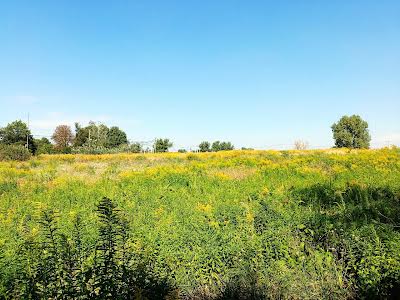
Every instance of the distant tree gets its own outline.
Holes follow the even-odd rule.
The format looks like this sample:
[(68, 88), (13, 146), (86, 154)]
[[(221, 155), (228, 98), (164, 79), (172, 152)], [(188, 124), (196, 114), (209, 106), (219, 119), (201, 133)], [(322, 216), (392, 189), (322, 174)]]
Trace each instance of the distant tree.
[(210, 144), (208, 141), (204, 141), (200, 143), (199, 146), (199, 151), (202, 152), (209, 152), (211, 151)]
[(134, 153), (139, 153), (143, 151), (142, 146), (140, 143), (136, 142), (134, 144), (133, 142), (130, 146), (130, 151)]
[(254, 150), (254, 148), (252, 148), (242, 147), (241, 150)]
[(101, 147), (114, 148), (124, 144), (128, 144), (126, 133), (116, 126), (109, 128), (103, 124), (97, 124), (91, 120), (88, 126), (82, 127), (79, 123), (75, 123), (75, 133), (74, 146), (77, 147), (84, 146), (92, 148), (97, 148)]
[(222, 151), (229, 150), (233, 150), (234, 148), (233, 144), (230, 142), (221, 142), (220, 145), (220, 150)]
[(95, 147), (100, 146), (105, 146), (107, 139), (107, 134), (109, 130), (104, 124), (95, 125), (97, 124), (91, 120), (87, 127), (82, 127), (79, 123), (75, 123), (75, 133), (74, 146), (91, 146)]
[(296, 140), (294, 143), (294, 149), (297, 150), (304, 150), (308, 149), (309, 145), (310, 144), (306, 141), (300, 140)]
[(216, 141), (212, 143), (212, 145), (211, 149), (213, 152), (217, 152), (221, 150), (221, 146), (220, 143), (221, 145), (220, 141)]
[(185, 149), (178, 149), (178, 153), (185, 153), (188, 151)]
[(114, 126), (110, 128), (107, 133), (106, 146), (110, 148), (118, 147), (119, 146), (123, 144), (127, 144), (128, 142), (126, 133), (115, 126)]
[(70, 127), (71, 126), (65, 125), (61, 125), (57, 126), (52, 136), (52, 139), (55, 143), (55, 148), (61, 151), (66, 152), (72, 143), (73, 141), (74, 136)]
[(338, 122), (332, 125), (333, 137), (335, 141), (335, 146), (339, 148), (343, 147), (352, 148), (369, 148), (371, 138), (368, 129), (368, 123), (361, 118), (360, 116), (356, 115), (350, 116), (343, 116)]
[(173, 144), (168, 140), (170, 139), (163, 139), (159, 138), (161, 139), (156, 139), (155, 143), (154, 144), (154, 148), (155, 152), (168, 152), (169, 148), (172, 147)]
[(77, 147), (83, 146), (83, 145), (87, 143), (89, 136), (89, 128), (87, 127), (82, 127), (79, 123), (75, 123), (75, 133), (74, 146)]
[(90, 134), (90, 145), (96, 147), (106, 147), (107, 145), (107, 141), (108, 137), (109, 129), (106, 125), (102, 124), (97, 125), (93, 122), (90, 122), (89, 126)]
[(54, 147), (49, 140), (45, 137), (44, 137), (40, 139), (35, 139), (35, 142), (37, 146), (37, 149), (36, 154), (49, 154), (54, 153)]
[(20, 120), (17, 120), (11, 123), (10, 123), (5, 127), (0, 129), (0, 144), (12, 145), (14, 144), (18, 145), (22, 145), (26, 146), (27, 140), (28, 137), (28, 148), (32, 154), (35, 154), (37, 147), (34, 140), (28, 127), (25, 123)]
[(229, 150), (233, 150), (234, 148), (233, 144), (230, 142), (226, 142), (214, 141), (212, 145), (211, 150), (214, 152)]

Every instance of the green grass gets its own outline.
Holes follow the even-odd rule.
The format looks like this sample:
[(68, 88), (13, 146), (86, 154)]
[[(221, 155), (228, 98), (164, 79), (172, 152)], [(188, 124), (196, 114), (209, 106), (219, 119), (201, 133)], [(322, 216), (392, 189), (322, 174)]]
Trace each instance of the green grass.
[(400, 155), (397, 149), (355, 151), (341, 150), (311, 151), (235, 151), (205, 154), (115, 155), (66, 155), (44, 156), (25, 162), (0, 162), (0, 294), (2, 298), (22, 298), (14, 292), (28, 283), (19, 279), (20, 285), (15, 284), (17, 278), (32, 271), (33, 262), (21, 254), (21, 248), (27, 241), (46, 242), (46, 229), (42, 224), (44, 212), (54, 211), (56, 231), (73, 241), (77, 215), (81, 221), (80, 233), (86, 251), (84, 269), (95, 264), (93, 254), (99, 242), (99, 229), (102, 225), (96, 207), (104, 197), (112, 199), (126, 221), (129, 238), (124, 242), (132, 261), (146, 262), (146, 267), (153, 277), (168, 282), (170, 299), (263, 299), (267, 298), (304, 299), (392, 298), (400, 288)]

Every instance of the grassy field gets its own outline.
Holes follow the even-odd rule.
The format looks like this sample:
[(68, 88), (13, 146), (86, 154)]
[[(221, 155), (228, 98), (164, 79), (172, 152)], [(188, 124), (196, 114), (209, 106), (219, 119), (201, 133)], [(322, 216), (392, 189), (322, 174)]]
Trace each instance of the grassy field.
[[(134, 297), (144, 299), (164, 297), (170, 299), (262, 299), (266, 298), (301, 299), (393, 298), (400, 285), (400, 153), (398, 149), (367, 150), (331, 150), (308, 151), (234, 151), (198, 154), (179, 154), (43, 155), (24, 162), (0, 162), (0, 298), (32, 298), (67, 299), (60, 286), (78, 290), (75, 299), (86, 299), (100, 297), (102, 286), (96, 285), (94, 272), (87, 272), (95, 263), (101, 249), (97, 247), (104, 231), (104, 206), (98, 207), (104, 196), (119, 208), (117, 214), (125, 221), (127, 232), (121, 245), (130, 256), (125, 265), (150, 275), (153, 281), (136, 279)], [(79, 265), (68, 274), (65, 261), (56, 249), (57, 245), (75, 251)], [(149, 282), (157, 282), (160, 293), (155, 296), (151, 294)], [(46, 277), (46, 268), (53, 268), (53, 273)], [(115, 270), (126, 263), (116, 261)], [(83, 287), (76, 287), (78, 279), (85, 283)], [(63, 278), (75, 277), (68, 284)], [(53, 249), (50, 240), (56, 245)]]

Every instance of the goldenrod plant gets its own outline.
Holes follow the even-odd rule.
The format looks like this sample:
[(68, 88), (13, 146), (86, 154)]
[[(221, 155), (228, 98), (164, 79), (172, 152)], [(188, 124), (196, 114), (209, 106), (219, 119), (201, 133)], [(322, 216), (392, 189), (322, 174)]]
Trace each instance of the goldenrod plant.
[(287, 299), (395, 298), (400, 286), (400, 152), (398, 148), (385, 148), (377, 150), (356, 149), (299, 150), (279, 151), (241, 150), (199, 153), (109, 154), (99, 155), (67, 154), (35, 156), (26, 161), (0, 161), (0, 294), (2, 299)]

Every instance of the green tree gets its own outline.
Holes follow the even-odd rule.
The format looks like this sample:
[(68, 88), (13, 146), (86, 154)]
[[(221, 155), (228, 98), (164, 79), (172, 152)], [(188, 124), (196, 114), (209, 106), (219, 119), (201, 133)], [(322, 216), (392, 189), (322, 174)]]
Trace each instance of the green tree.
[(89, 132), (88, 127), (82, 127), (79, 123), (75, 123), (75, 133), (74, 146), (77, 147), (83, 146), (87, 141), (89, 137)]
[(172, 147), (173, 143), (168, 140), (170, 139), (163, 139), (159, 138), (161, 139), (156, 139), (155, 143), (154, 144), (154, 148), (155, 152), (168, 152), (169, 148)]
[(220, 150), (222, 151), (229, 150), (233, 150), (234, 148), (233, 144), (230, 142), (222, 142), (220, 145)]
[(108, 138), (109, 129), (106, 125), (102, 124), (101, 124), (97, 126), (97, 132), (94, 133), (95, 135), (93, 140), (95, 145), (99, 147), (106, 147)]
[(50, 141), (45, 137), (42, 137), (44, 138), (34, 140), (36, 145), (37, 145), (37, 149), (36, 154), (50, 154), (55, 152), (54, 149), (54, 147)]
[(132, 143), (130, 146), (130, 151), (134, 153), (139, 153), (143, 151), (141, 144), (138, 142), (134, 142), (136, 143)]
[(226, 142), (214, 141), (212, 145), (211, 150), (214, 152), (229, 150), (233, 150), (234, 148), (233, 144), (230, 142)]
[(211, 150), (214, 152), (217, 152), (221, 150), (221, 142), (219, 141), (214, 141), (212, 144)]
[(17, 120), (11, 123), (10, 123), (5, 127), (0, 129), (0, 143), (2, 144), (11, 145), (15, 144), (20, 145), (26, 145), (28, 136), (28, 148), (32, 154), (36, 154), (37, 147), (32, 136), (30, 131), (28, 127), (25, 123), (20, 120)]
[(211, 151), (210, 144), (208, 141), (204, 141), (200, 143), (198, 147), (199, 147), (200, 152), (209, 152)]
[(108, 130), (107, 135), (106, 146), (109, 148), (114, 148), (119, 146), (123, 144), (127, 144), (128, 142), (126, 133), (117, 127), (115, 125)]
[(356, 115), (350, 116), (344, 116), (336, 123), (332, 124), (333, 137), (335, 141), (335, 146), (339, 148), (343, 147), (352, 148), (369, 148), (371, 138), (368, 129), (368, 123), (361, 118), (360, 116)]
[(75, 123), (75, 135), (74, 146), (77, 147), (81, 146), (96, 147), (107, 147), (107, 141), (109, 129), (106, 125), (102, 124), (97, 125), (94, 121), (90, 121), (88, 126), (82, 128), (79, 123)]

